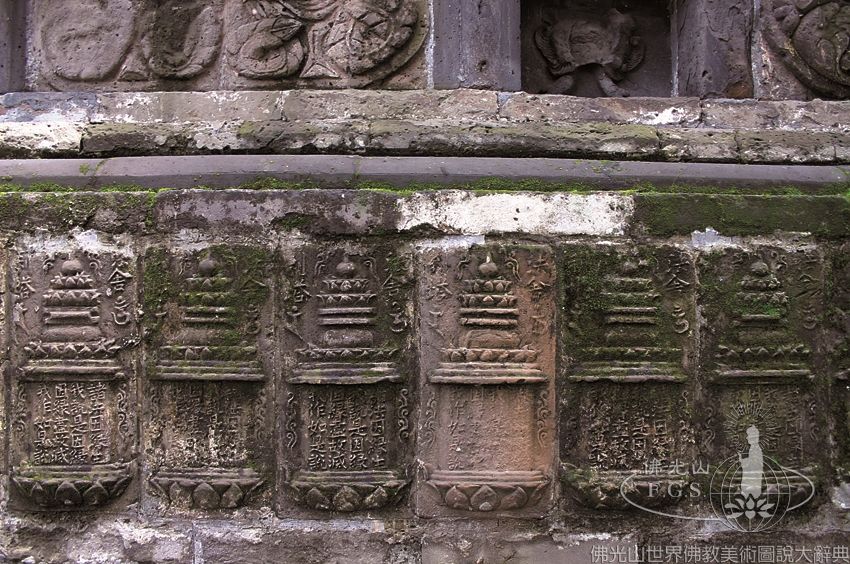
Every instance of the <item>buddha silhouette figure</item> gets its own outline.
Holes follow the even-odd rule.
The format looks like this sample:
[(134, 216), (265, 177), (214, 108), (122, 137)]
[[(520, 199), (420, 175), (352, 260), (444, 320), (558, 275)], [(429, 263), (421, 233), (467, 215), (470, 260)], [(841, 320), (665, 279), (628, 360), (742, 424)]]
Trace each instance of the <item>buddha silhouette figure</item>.
[(762, 450), (759, 444), (759, 438), (760, 436), (758, 428), (754, 426), (750, 426), (746, 431), (749, 450), (746, 459), (739, 453), (739, 459), (742, 470), (742, 475), (740, 489), (742, 495), (746, 498), (751, 496), (754, 500), (760, 498), (762, 493), (762, 487), (764, 459)]

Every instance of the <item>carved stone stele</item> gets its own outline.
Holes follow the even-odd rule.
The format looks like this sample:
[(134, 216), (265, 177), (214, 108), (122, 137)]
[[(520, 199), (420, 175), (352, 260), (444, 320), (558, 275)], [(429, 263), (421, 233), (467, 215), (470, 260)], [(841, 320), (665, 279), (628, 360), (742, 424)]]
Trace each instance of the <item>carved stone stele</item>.
[(413, 397), (411, 323), (412, 260), (407, 249), (388, 245), (364, 245), (344, 242), (287, 249), (285, 253), (285, 284), (280, 311), (284, 354), (284, 381), (277, 396), (283, 419), (280, 440), (283, 484), (279, 502), (282, 512), (320, 516), (340, 512), (371, 512), (393, 510), (405, 497), (410, 480), (413, 433), (411, 419)]
[(788, 67), (803, 84), (824, 95), (842, 99), (850, 96), (850, 4), (843, 0), (765, 0), (761, 6), (764, 30), (768, 42)]
[(273, 418), (271, 414), (272, 301), (273, 289), (270, 253), (262, 248), (233, 245), (215, 245), (188, 252), (157, 247), (149, 248), (144, 259), (144, 299), (146, 326), (144, 424), (145, 474), (151, 493), (170, 509), (223, 510), (267, 504), (273, 475), (270, 437)]
[(569, 245), (563, 251), (565, 296), (564, 347), (571, 363), (562, 386), (561, 422), (560, 426), (562, 473), (566, 492), (580, 504), (593, 509), (632, 509), (634, 502), (644, 507), (660, 507), (679, 501), (667, 492), (683, 490), (690, 481), (690, 463), (694, 458), (694, 442), (690, 414), (693, 408), (691, 375), (693, 371), (695, 313), (694, 294), (696, 284), (692, 260), (686, 252), (673, 247), (633, 247)]
[[(23, 241), (12, 259), (11, 306), (13, 310), (11, 428), (11, 503), (13, 508), (40, 511), (89, 510), (107, 506), (113, 510), (132, 502), (136, 491), (136, 470), (135, 373), (131, 352), (137, 341), (135, 292), (137, 281), (134, 257), (125, 249), (100, 243), (95, 250), (86, 250), (53, 242)], [(31, 251), (35, 248), (52, 249), (64, 247), (64, 251)]]
[(550, 506), (553, 474), (554, 352), (554, 310), (555, 264), (550, 250), (542, 246), (489, 246), (466, 249), (431, 249), (422, 252), (420, 268), (420, 331), (424, 345), (421, 355), (422, 395), (419, 429), (419, 451), (423, 461), (417, 484), (417, 511), (420, 515), (513, 516), (535, 517), (544, 514)]
[[(770, 247), (757, 247), (750, 249), (732, 249), (702, 254), (698, 264), (701, 287), (700, 306), (706, 328), (701, 337), (701, 378), (709, 385), (698, 411), (698, 444), (703, 457), (715, 465), (746, 451), (748, 429), (754, 425), (760, 433), (760, 445), (765, 456), (784, 466), (803, 473), (816, 482), (823, 477), (815, 462), (826, 447), (827, 416), (819, 407), (817, 398), (823, 396), (829, 383), (817, 353), (817, 343), (823, 327), (824, 309), (823, 259), (815, 249), (788, 250)], [(807, 484), (801, 483), (794, 487), (807, 488)]]

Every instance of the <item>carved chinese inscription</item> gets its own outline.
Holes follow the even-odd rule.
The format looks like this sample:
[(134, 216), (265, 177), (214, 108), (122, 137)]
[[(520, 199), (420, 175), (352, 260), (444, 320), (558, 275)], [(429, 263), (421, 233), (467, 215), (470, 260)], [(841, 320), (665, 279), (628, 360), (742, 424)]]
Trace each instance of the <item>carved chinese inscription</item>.
[(425, 462), (418, 487), (418, 511), (426, 516), (472, 512), (488, 515), (536, 516), (545, 511), (550, 499), (553, 454), (554, 290), (556, 278), (554, 260), (548, 248), (535, 246), (486, 246), (460, 251), (426, 250), (421, 257), (421, 342), (431, 344), (422, 354), (423, 400), (420, 447)]
[(819, 252), (809, 249), (794, 250), (760, 247), (749, 250), (735, 249), (701, 255), (699, 264), (701, 288), (699, 302), (708, 330), (703, 332), (701, 347), (703, 377), (709, 384), (703, 406), (698, 410), (701, 430), (698, 442), (703, 455), (715, 465), (743, 450), (751, 426), (757, 430), (764, 455), (790, 468), (801, 469), (810, 477), (818, 454), (824, 451), (826, 435), (818, 430), (825, 428), (826, 420), (817, 403), (818, 392), (826, 383), (814, 353), (823, 318), (823, 266)]
[(197, 251), (168, 251), (155, 247), (146, 254), (144, 265), (144, 289), (147, 324), (145, 428), (146, 474), (155, 494), (175, 508), (230, 509), (248, 504), (262, 504), (267, 497), (262, 486), (271, 479), (269, 431), (271, 427), (269, 382), (272, 331), (270, 259), (263, 249), (235, 246), (213, 246)]
[(635, 248), (569, 246), (564, 249), (565, 303), (565, 350), (571, 359), (567, 379), (563, 386), (561, 416), (563, 476), (570, 492), (579, 503), (597, 509), (628, 509), (630, 505), (620, 492), (620, 484), (629, 476), (629, 498), (646, 506), (658, 506), (674, 500), (664, 494), (669, 488), (652, 486), (665, 481), (686, 482), (688, 472), (663, 473), (648, 479), (649, 468), (669, 468), (680, 462), (687, 464), (693, 459), (693, 433), (690, 422), (692, 385), (688, 381), (692, 371), (695, 279), (693, 264), (687, 253), (674, 247), (649, 247)]
[(38, 0), (33, 8), (35, 26), (33, 67), (38, 73), (34, 87), (48, 86), (57, 89), (78, 89), (83, 85), (93, 89), (155, 90), (164, 87), (199, 90), (289, 86), (362, 87), (396, 72), (418, 52), (425, 36), (427, 6), (420, 0), (346, 2), (339, 0), (320, 2), (297, 0), (84, 0), (69, 10), (66, 3), (53, 0)]
[(409, 480), (411, 390), (409, 380), (411, 357), (410, 320), (411, 262), (407, 251), (388, 247), (347, 244), (291, 249), (287, 261), (287, 291), (282, 309), (285, 347), (290, 352), (285, 363), (286, 385), (282, 391), (284, 454), (281, 463), (286, 469), (286, 483), (291, 501), (309, 510), (352, 512), (384, 509), (399, 503)]
[(126, 504), (133, 495), (126, 492), (135, 475), (135, 378), (130, 351), (135, 344), (135, 268), (133, 256), (121, 249), (100, 247), (96, 250), (75, 249), (59, 253), (33, 252), (26, 250), (38, 245), (26, 243), (15, 255), (11, 281), (14, 322), (12, 355), (13, 371), (11, 479), (13, 506), (31, 510), (84, 510), (106, 505), (120, 499)]
[(807, 86), (825, 95), (841, 98), (850, 97), (850, 67), (847, 63), (849, 57), (847, 37), (850, 32), (850, 6), (845, 2), (838, 0), (803, 1), (783, 0), (766, 0), (762, 7), (762, 22), (767, 40), (798, 79)]

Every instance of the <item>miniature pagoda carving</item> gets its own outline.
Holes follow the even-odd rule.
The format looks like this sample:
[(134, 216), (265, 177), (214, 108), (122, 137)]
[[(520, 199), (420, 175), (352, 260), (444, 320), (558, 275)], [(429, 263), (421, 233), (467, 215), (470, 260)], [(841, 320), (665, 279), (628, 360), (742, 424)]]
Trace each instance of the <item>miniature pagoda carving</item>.
[(49, 255), (19, 253), (13, 272), (15, 325), (15, 364), (12, 434), (12, 467), (13, 503), (23, 508), (41, 510), (81, 510), (101, 507), (122, 497), (135, 476), (134, 446), (135, 426), (131, 406), (134, 377), (126, 352), (134, 343), (132, 335), (134, 324), (134, 277), (129, 257), (117, 251), (93, 253), (72, 251), (65, 254)]

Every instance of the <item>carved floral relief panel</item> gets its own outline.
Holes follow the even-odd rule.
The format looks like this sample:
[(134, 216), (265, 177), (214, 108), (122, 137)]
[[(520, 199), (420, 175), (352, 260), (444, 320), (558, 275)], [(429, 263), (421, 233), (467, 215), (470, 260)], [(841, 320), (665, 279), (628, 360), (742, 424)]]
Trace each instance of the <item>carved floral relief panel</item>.
[(149, 492), (165, 507), (176, 509), (224, 510), (268, 504), (274, 479), (271, 433), (274, 419), (271, 407), (273, 344), (272, 307), (274, 290), (270, 252), (262, 248), (234, 245), (215, 245), (193, 250), (178, 250), (155, 247), (148, 249), (144, 261), (144, 301), (146, 320), (144, 411), (145, 475)]
[[(397, 72), (419, 52), (427, 27), (427, 7), (422, 0), (374, 1), (298, 0), (82, 0), (69, 9), (68, 3), (57, 0), (37, 0), (33, 6), (31, 75), (37, 76), (33, 90), (200, 90), (307, 87), (364, 87)], [(424, 74), (415, 68), (410, 73), (402, 72), (398, 84), (416, 86)]]
[(332, 512), (360, 512), (389, 511), (404, 504), (411, 477), (410, 468), (414, 436), (411, 419), (415, 392), (411, 375), (415, 362), (411, 328), (413, 313), (411, 294), (413, 283), (410, 250), (392, 245), (368, 245), (344, 242), (313, 245), (287, 249), (284, 261), (286, 286), (280, 313), (284, 355), (283, 384), (277, 397), (283, 423), (280, 429), (282, 487), (280, 507), (285, 512), (318, 516)]
[(780, 59), (804, 85), (822, 95), (843, 99), (850, 96), (850, 71), (848, 45), (850, 34), (850, 5), (840, 0), (765, 0), (761, 8), (763, 33), (770, 47), (779, 55)]
[(10, 298), (12, 315), (11, 482), (11, 501), (13, 508), (40, 511), (88, 510), (100, 508), (118, 509), (133, 501), (136, 495), (136, 379), (132, 352), (138, 341), (136, 322), (136, 291), (137, 279), (135, 259), (127, 247), (105, 241), (82, 247), (67, 240), (20, 240), (11, 258)]
[(554, 443), (554, 295), (557, 275), (553, 255), (546, 246), (490, 245), (461, 249), (424, 249), (420, 256), (420, 314), (422, 395), (419, 428), (419, 454), (423, 461), (417, 485), (417, 511), (420, 515), (537, 516), (544, 514), (551, 503)]
[[(818, 350), (824, 315), (823, 261), (819, 251), (809, 248), (791, 250), (769, 247), (758, 247), (751, 249), (730, 249), (701, 255), (699, 262), (700, 289), (699, 302), (704, 321), (701, 342), (701, 378), (707, 390), (700, 409), (698, 442), (702, 455), (716, 465), (748, 451), (747, 442), (757, 441), (764, 455), (779, 464), (803, 473), (815, 482), (828, 462), (823, 456), (827, 448), (827, 416), (820, 407), (828, 383), (823, 362)], [(812, 487), (803, 480), (798, 484), (792, 481), (800, 496), (807, 496)]]
[(693, 262), (688, 253), (676, 247), (626, 247), (574, 245), (563, 248), (564, 282), (565, 287), (563, 349), (569, 364), (561, 387), (560, 426), (562, 471), (566, 491), (576, 502), (594, 509), (626, 509), (630, 507), (619, 488), (627, 477), (629, 499), (651, 508), (677, 501), (665, 492), (681, 490), (688, 482), (694, 442), (692, 425), (695, 312), (694, 301), (695, 280)]

